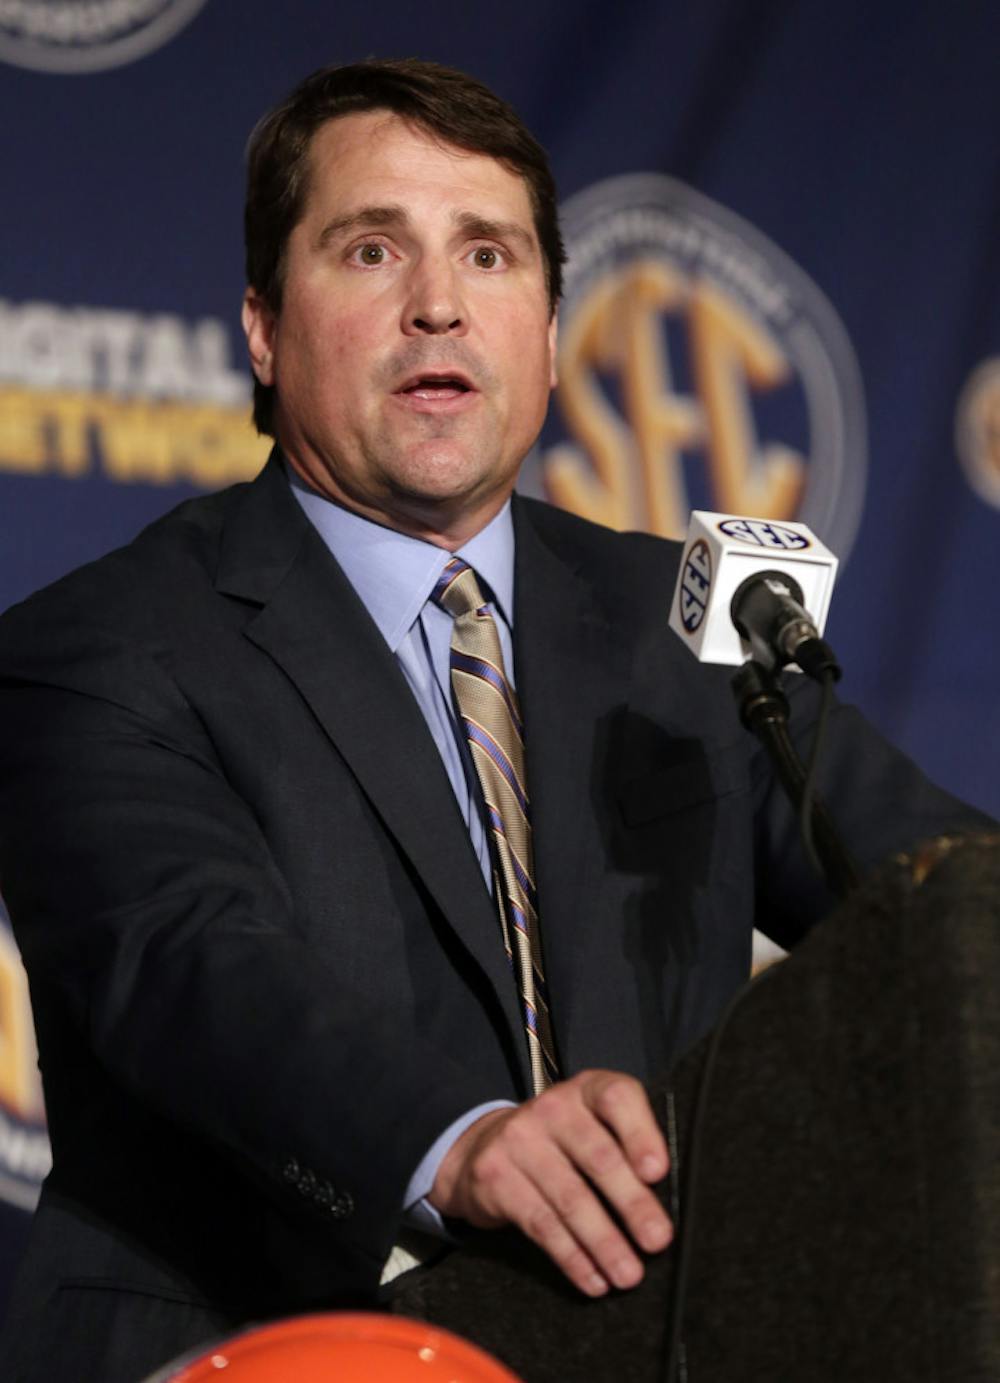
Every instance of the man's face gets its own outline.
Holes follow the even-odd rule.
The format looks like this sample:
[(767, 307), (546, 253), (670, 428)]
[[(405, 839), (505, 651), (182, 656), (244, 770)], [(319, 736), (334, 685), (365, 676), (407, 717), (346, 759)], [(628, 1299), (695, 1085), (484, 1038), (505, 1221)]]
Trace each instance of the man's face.
[(276, 386), (276, 434), (291, 464), (326, 495), (388, 526), (457, 548), (490, 520), (511, 492), (519, 465), (540, 431), (554, 377), (555, 321), (551, 320), (542, 259), (526, 183), (495, 160), (450, 146), (386, 111), (338, 117), (319, 130), (313, 140), (305, 211), (288, 240), (281, 310), (275, 316), (250, 288), (243, 311), (254, 372), (262, 383)]

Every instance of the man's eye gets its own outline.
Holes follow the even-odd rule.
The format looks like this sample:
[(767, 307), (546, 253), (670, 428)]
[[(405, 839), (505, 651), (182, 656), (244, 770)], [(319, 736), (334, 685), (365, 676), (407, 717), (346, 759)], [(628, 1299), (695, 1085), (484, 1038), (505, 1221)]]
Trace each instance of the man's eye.
[(381, 265), (387, 257), (385, 247), (377, 243), (369, 243), (359, 247), (355, 253), (360, 262), (366, 265)]
[(476, 266), (483, 269), (494, 269), (502, 263), (501, 257), (497, 250), (489, 247), (481, 247), (473, 251), (473, 261)]

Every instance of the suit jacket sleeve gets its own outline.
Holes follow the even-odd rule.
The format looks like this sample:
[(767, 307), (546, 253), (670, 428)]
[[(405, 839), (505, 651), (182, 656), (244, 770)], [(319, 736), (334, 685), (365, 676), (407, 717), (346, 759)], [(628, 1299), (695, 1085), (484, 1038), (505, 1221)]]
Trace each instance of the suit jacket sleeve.
[[(5, 618), (0, 658), (0, 879), (30, 974), (44, 1059), (50, 1021), (71, 1029), (128, 1097), (209, 1142), (280, 1205), (301, 1214), (301, 1170), (331, 1193), (309, 1207), (359, 1274), (373, 1282), (394, 1236), (407, 1179), (435, 1136), (460, 1112), (500, 1091), (396, 1024), (395, 1015), (343, 980), (335, 953), (319, 954), (299, 935), (292, 894), (269, 849), (265, 825), (228, 781), (196, 712), (154, 657), (109, 630), (79, 622), (78, 611), (33, 603)], [(55, 1146), (63, 1133), (55, 1101), (50, 1115)]]
[[(992, 829), (992, 820), (938, 787), (905, 755), (888, 742), (855, 707), (835, 701), (830, 715), (817, 786), (818, 795), (828, 806), (836, 829), (862, 872), (867, 872), (895, 852), (903, 851), (930, 837)], [(757, 925), (786, 948), (797, 943), (813, 923), (830, 911), (838, 901), (810, 865), (802, 844), (799, 818), (790, 805), (761, 746), (756, 747), (754, 763)], [(783, 682), (791, 704), (790, 733), (802, 762), (808, 761), (816, 728), (820, 697), (819, 688), (803, 676), (786, 672)]]

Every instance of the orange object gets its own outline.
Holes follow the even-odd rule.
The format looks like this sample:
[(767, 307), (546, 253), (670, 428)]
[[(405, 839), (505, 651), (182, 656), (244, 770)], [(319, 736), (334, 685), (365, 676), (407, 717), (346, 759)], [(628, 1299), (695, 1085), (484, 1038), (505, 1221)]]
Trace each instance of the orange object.
[(146, 1383), (293, 1383), (522, 1383), (518, 1378), (484, 1351), (446, 1330), (415, 1320), (373, 1313), (335, 1313), (300, 1317), (252, 1329), (176, 1362), (147, 1379)]

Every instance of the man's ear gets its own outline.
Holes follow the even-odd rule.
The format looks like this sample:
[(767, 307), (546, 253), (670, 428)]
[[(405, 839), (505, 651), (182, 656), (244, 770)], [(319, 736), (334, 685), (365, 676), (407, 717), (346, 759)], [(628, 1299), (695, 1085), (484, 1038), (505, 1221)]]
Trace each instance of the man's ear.
[(276, 316), (255, 288), (248, 286), (244, 295), (241, 316), (242, 325), (246, 337), (252, 369), (257, 380), (266, 387), (274, 385), (274, 364), (273, 359)]
[(554, 389), (558, 385), (557, 367), (558, 310), (553, 310), (548, 329), (548, 342), (550, 357), (550, 389)]

